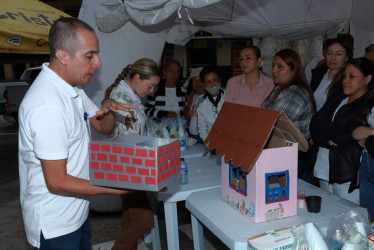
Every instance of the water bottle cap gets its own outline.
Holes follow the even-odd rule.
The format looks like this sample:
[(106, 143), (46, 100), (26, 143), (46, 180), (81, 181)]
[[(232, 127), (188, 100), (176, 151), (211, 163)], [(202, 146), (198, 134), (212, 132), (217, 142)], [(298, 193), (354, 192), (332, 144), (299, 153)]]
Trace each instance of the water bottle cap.
[(181, 158), (181, 161), (184, 161), (184, 158)]
[(361, 241), (362, 237), (360, 233), (356, 233), (358, 234), (353, 235), (350, 237), (350, 241), (353, 243), (359, 243)]

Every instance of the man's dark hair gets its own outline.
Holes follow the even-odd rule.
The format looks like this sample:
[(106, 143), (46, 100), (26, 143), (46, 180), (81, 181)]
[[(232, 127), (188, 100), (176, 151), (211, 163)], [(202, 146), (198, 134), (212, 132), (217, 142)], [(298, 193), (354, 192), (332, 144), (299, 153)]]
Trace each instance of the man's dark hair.
[(52, 25), (49, 34), (50, 58), (51, 59), (55, 58), (57, 50), (61, 49), (66, 51), (70, 53), (70, 54), (74, 54), (77, 44), (78, 40), (76, 31), (79, 29), (84, 29), (95, 33), (94, 29), (86, 23), (76, 18), (68, 17), (63, 17), (56, 20)]
[(204, 78), (207, 74), (212, 73), (216, 73), (216, 74), (220, 80), (220, 76), (216, 67), (215, 66), (207, 65), (209, 66), (205, 66), (200, 73), (200, 78), (201, 82), (205, 83), (204, 82)]
[(374, 44), (371, 44), (365, 48), (365, 53), (369, 52), (373, 50), (374, 50)]

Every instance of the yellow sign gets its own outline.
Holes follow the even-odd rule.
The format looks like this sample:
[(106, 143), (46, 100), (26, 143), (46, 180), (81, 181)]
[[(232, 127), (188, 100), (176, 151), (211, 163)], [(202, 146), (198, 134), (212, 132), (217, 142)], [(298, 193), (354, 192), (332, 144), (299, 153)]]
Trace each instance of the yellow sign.
[(0, 0), (0, 53), (34, 54), (49, 54), (48, 35), (51, 26), (54, 21), (61, 17), (69, 15), (37, 0)]

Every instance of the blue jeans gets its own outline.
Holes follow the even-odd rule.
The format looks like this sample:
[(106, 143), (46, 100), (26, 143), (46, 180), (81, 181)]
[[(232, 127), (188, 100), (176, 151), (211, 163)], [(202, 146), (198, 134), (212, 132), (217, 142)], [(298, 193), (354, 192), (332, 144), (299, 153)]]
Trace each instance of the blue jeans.
[(362, 156), (361, 167), (359, 171), (360, 185), (360, 205), (363, 207), (368, 208), (368, 209), (370, 216), (372, 222), (374, 218), (374, 159), (370, 157), (370, 156), (366, 150), (364, 150), (362, 154)]
[(57, 237), (49, 239), (45, 239), (41, 231), (40, 242), (40, 250), (91, 250), (91, 232), (90, 219), (90, 215), (88, 215), (87, 219), (81, 227), (77, 230), (71, 233)]

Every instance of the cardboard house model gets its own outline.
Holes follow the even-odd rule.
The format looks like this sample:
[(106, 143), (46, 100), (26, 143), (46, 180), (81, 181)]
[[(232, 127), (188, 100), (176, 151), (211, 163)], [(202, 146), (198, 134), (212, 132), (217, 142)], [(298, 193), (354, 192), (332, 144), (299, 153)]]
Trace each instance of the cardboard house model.
[(223, 155), (222, 160), (222, 199), (245, 216), (256, 223), (289, 217), (297, 214), (297, 182), (298, 148), (303, 151), (308, 150), (308, 144), (301, 132), (300, 132), (283, 112), (228, 103), (224, 103), (220, 112), (204, 143), (211, 149), (215, 149), (217, 155)]
[(171, 139), (156, 138), (145, 136), (123, 135), (118, 137), (92, 141), (90, 145), (90, 184), (111, 187), (153, 191), (157, 191), (161, 189), (178, 178), (180, 167), (180, 147), (179, 140)]

